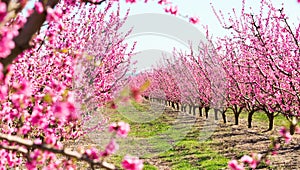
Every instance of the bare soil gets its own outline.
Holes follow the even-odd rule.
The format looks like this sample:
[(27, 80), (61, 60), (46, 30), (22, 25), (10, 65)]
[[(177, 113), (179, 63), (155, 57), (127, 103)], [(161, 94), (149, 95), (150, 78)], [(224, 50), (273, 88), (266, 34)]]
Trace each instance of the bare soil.
[[(270, 137), (274, 137), (278, 136), (278, 131), (280, 127), (275, 127), (274, 131), (264, 132), (267, 128), (267, 122), (265, 125), (261, 122), (253, 122), (253, 126), (250, 130), (247, 126), (247, 121), (244, 119), (240, 119), (239, 125), (234, 125), (234, 121), (233, 116), (227, 115), (228, 122), (225, 124), (220, 121), (217, 121), (215, 128), (213, 132), (209, 137), (213, 142), (211, 147), (219, 153), (230, 159), (239, 159), (242, 155), (246, 154), (255, 153), (259, 153), (263, 154), (267, 151), (270, 144)], [(300, 135), (296, 133), (290, 143), (284, 146), (278, 151), (278, 155), (273, 156), (271, 159), (271, 167), (269, 169), (300, 170)], [(95, 146), (98, 144), (92, 139), (99, 138), (103, 138), (95, 133), (91, 133), (73, 143), (68, 143), (69, 146), (76, 148), (79, 146), (86, 148), (90, 146)], [(196, 122), (191, 121), (193, 124), (193, 130), (187, 134), (187, 137), (191, 137), (196, 136), (203, 131), (204, 127), (209, 125), (204, 124), (208, 121), (203, 117), (199, 117), (195, 116)], [(164, 161), (157, 156), (143, 160), (147, 163), (156, 166), (160, 170), (166, 170), (171, 169), (171, 162), (167, 161)], [(178, 113), (177, 111), (175, 112), (168, 106), (164, 114), (174, 115), (174, 113)], [(193, 154), (185, 156), (191, 163), (198, 162), (194, 159)], [(80, 169), (87, 169), (86, 165), (82, 164)], [(181, 148), (173, 148), (176, 150)], [(266, 169), (268, 168), (260, 168), (262, 169)]]

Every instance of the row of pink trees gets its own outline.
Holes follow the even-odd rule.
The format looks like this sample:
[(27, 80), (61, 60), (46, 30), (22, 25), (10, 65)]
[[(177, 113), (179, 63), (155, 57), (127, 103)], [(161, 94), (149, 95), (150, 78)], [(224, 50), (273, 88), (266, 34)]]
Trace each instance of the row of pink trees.
[[(227, 109), (231, 109), (235, 116), (235, 124), (238, 124), (238, 118), (243, 109), (249, 111), (248, 122), (248, 127), (252, 127), (252, 116), (257, 111), (264, 112), (267, 116), (269, 120), (268, 130), (272, 130), (274, 123), (274, 117), (279, 114), (283, 114), (291, 123), (291, 133), (293, 133), (299, 118), (300, 92), (299, 68), (300, 52), (299, 44), (300, 38), (299, 32), (300, 28), (299, 24), (293, 27), (288, 23), (288, 19), (284, 12), (283, 8), (277, 10), (270, 1), (262, 0), (259, 13), (247, 13), (245, 9), (245, 1), (239, 14), (233, 8), (233, 15), (226, 20), (222, 13), (216, 14), (224, 28), (229, 30), (229, 36), (218, 38), (217, 42), (212, 42), (200, 44), (198, 49), (189, 52), (175, 51), (173, 54), (174, 59), (165, 59), (166, 64), (155, 69), (151, 73), (150, 80), (153, 88), (166, 88), (167, 99), (174, 103), (179, 102), (183, 106), (188, 103), (191, 107), (198, 106), (202, 112), (202, 107), (209, 107), (214, 108), (216, 113), (221, 112), (225, 123), (226, 119), (225, 113)], [(173, 90), (173, 94), (168, 92)]]
[(292, 128), (297, 124), (300, 111), (299, 84), (300, 84), (299, 73), (299, 63), (300, 57), (299, 52), (299, 42), (300, 38), (299, 34), (300, 24), (293, 27), (288, 22), (288, 18), (285, 14), (283, 8), (279, 9), (275, 8), (270, 1), (262, 1), (259, 14), (246, 13), (244, 5), (239, 15), (234, 11), (234, 15), (227, 20), (224, 19), (220, 20), (224, 27), (230, 30), (231, 36), (225, 37), (219, 40), (220, 54), (224, 56), (223, 59), (227, 62), (224, 67), (230, 78), (228, 79), (236, 90), (230, 90), (230, 93), (235, 91), (234, 95), (240, 108), (245, 108), (250, 112), (249, 117), (249, 127), (251, 127), (251, 117), (256, 110), (262, 110), (269, 118), (269, 130), (273, 129), (274, 117), (280, 113), (285, 115), (292, 123)]
[[(243, 156), (239, 161), (235, 160), (230, 161), (228, 165), (230, 169), (239, 170), (245, 169), (245, 166), (255, 169), (260, 162), (270, 163), (269, 157), (276, 154), (279, 148), (285, 143), (289, 143), (291, 139), (291, 134), (300, 133), (298, 125), (300, 114), (300, 77), (299, 72), (300, 50), (299, 46), (300, 36), (300, 23), (292, 26), (284, 12), (284, 8), (276, 9), (269, 0), (262, 0), (259, 13), (257, 14), (253, 12), (248, 13), (245, 9), (245, 1), (243, 1), (243, 7), (239, 14), (234, 8), (232, 13), (227, 20), (222, 13), (215, 13), (223, 27), (229, 31), (229, 36), (221, 37), (215, 43), (200, 44), (199, 49), (188, 52), (175, 51), (173, 54), (174, 59), (165, 59), (166, 64), (155, 69), (150, 73), (144, 73), (143, 79), (149, 79), (151, 82), (150, 92), (160, 88), (172, 90), (179, 86), (174, 93), (167, 93), (169, 102), (179, 102), (183, 109), (187, 103), (191, 107), (200, 107), (200, 116), (202, 116), (202, 107), (215, 108), (215, 118), (217, 118), (216, 113), (221, 112), (225, 123), (226, 121), (225, 111), (231, 108), (235, 117), (235, 124), (239, 123), (238, 119), (241, 112), (245, 109), (248, 113), (248, 128), (252, 127), (252, 117), (254, 113), (259, 114), (265, 113), (269, 119), (268, 130), (272, 130), (274, 126), (274, 117), (280, 114), (284, 115), (290, 122), (290, 128), (281, 128), (279, 132), (280, 137), (272, 140), (271, 145), (265, 154), (252, 154), (252, 156)], [(155, 94), (154, 98), (160, 98), (161, 94)], [(148, 90), (143, 95), (150, 97)], [(139, 82), (139, 77), (135, 77), (135, 81)], [(166, 72), (158, 72), (163, 69)], [(162, 80), (167, 83), (161, 83)]]
[[(65, 150), (62, 145), (64, 141), (77, 138), (87, 132), (82, 128), (86, 121), (84, 117), (112, 100), (123, 83), (122, 79), (126, 73), (133, 48), (123, 42), (129, 33), (120, 34), (118, 31), (127, 18), (122, 19), (118, 11), (110, 11), (112, 3), (108, 3), (107, 7), (101, 10), (94, 4), (100, 4), (105, 1), (83, 3), (75, 1), (49, 1), (45, 2), (36, 2), (34, 8), (27, 11), (28, 19), (20, 13), (13, 14), (23, 8), (25, 4), (17, 4), (13, 1), (0, 2), (3, 10), (1, 14), (1, 30), (0, 99), (1, 103), (0, 112), (0, 136), (1, 158), (0, 165), (1, 169), (12, 168), (22, 168), (35, 169), (39, 168), (48, 169), (75, 169), (76, 162), (73, 158), (85, 161), (93, 167), (98, 166), (108, 169), (115, 169), (113, 165), (107, 164), (103, 159), (114, 153), (118, 148), (115, 138), (119, 136), (125, 138), (129, 130), (128, 124), (121, 123), (112, 126), (109, 130), (113, 133), (111, 140), (106, 147), (102, 146), (103, 152), (94, 148), (73, 152)], [(126, 157), (122, 164), (125, 169), (142, 169), (142, 162), (136, 158)], [(101, 129), (107, 125), (105, 119), (94, 128)], [(60, 154), (64, 156), (59, 158), (55, 155)]]
[[(1, 129), (0, 136), (1, 158), (0, 169), (22, 167), (26, 166), (29, 169), (74, 169), (75, 163), (72, 158), (88, 162), (93, 169), (95, 165), (108, 169), (113, 169), (115, 167), (104, 162), (104, 158), (114, 153), (118, 148), (114, 138), (118, 136), (125, 137), (130, 127), (125, 123), (113, 124), (109, 129), (113, 134), (110, 142), (101, 152), (94, 148), (77, 152), (69, 152), (62, 147), (61, 142), (70, 139), (76, 138), (86, 133), (82, 128), (87, 119), (97, 108), (113, 103), (114, 97), (127, 80), (123, 77), (126, 74), (133, 48), (123, 42), (129, 33), (120, 34), (118, 30), (126, 20), (127, 14), (123, 20), (118, 13), (121, 11), (109, 12), (112, 4), (116, 2), (115, 0), (61, 0), (35, 1), (33, 9), (27, 8), (27, 1), (18, 1), (2, 0), (0, 4), (0, 99), (1, 103), (0, 112), (0, 125)], [(139, 159), (132, 157), (126, 157), (122, 164), (124, 169), (142, 169), (143, 165)], [(158, 4), (164, 7), (166, 12), (175, 15), (179, 14), (177, 6), (166, 0), (158, 0)], [(102, 120), (97, 126), (88, 130), (101, 129), (105, 124), (107, 120)], [(199, 21), (197, 17), (187, 17), (192, 24)], [(99, 5), (108, 4), (104, 9), (100, 10)], [(55, 154), (61, 154), (65, 157), (58, 158)], [(125, 0), (129, 3), (135, 3), (135, 0)]]

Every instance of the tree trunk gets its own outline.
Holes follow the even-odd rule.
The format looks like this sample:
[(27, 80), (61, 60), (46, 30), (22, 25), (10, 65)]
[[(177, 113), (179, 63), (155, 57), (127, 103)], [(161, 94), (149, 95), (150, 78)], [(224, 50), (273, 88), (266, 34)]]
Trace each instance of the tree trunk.
[(205, 107), (205, 111), (206, 119), (208, 119), (208, 113), (210, 108), (209, 107)]
[(175, 108), (175, 104), (176, 103), (172, 102), (171, 106), (174, 110)]
[(238, 125), (239, 123), (239, 114), (236, 112), (234, 112), (235, 120), (235, 125)]
[(176, 108), (179, 112), (179, 103), (176, 103)]
[(274, 113), (267, 113), (267, 114), (269, 121), (269, 127), (267, 131), (269, 131), (273, 130), (274, 126)]
[(223, 122), (226, 124), (227, 122), (226, 117), (226, 113), (225, 115), (226, 111), (227, 110), (223, 110), (222, 113)]
[(199, 116), (202, 117), (203, 115), (202, 111), (202, 107), (199, 106)]
[(255, 111), (253, 110), (251, 110), (248, 114), (248, 128), (252, 128), (252, 118)]
[(238, 106), (236, 105), (234, 105), (233, 112), (234, 112), (235, 120), (235, 125), (238, 125), (239, 123), (239, 116), (243, 109), (243, 107), (238, 108)]
[(290, 121), (290, 134), (293, 135), (295, 134), (296, 127), (298, 123), (298, 119), (296, 117), (292, 117), (292, 120), (288, 120)]
[(192, 112), (192, 107), (193, 106), (189, 105), (189, 114), (193, 113)]
[(193, 114), (195, 117), (196, 113), (196, 106), (193, 106)]

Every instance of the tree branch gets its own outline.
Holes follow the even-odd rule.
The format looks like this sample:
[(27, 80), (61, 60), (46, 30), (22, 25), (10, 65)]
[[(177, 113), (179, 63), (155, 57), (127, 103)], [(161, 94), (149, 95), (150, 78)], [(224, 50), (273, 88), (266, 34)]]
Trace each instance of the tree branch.
[(80, 2), (90, 3), (96, 5), (100, 5), (105, 2), (106, 2), (106, 0), (102, 0), (98, 2), (94, 2), (90, 0), (83, 0)]
[[(19, 30), (19, 35), (14, 38), (13, 40), (15, 44), (15, 48), (13, 49), (12, 50), (10, 55), (5, 58), (0, 59), (0, 61), (3, 65), (4, 69), (4, 73), (6, 73), (7, 66), (12, 63), (15, 58), (25, 50), (30, 48), (30, 47), (29, 43), (32, 38), (32, 37), (40, 28), (46, 19), (46, 12), (40, 14), (35, 10), (30, 16), (24, 26), (24, 27)], [(48, 0), (46, 6), (53, 8), (59, 1), (60, 0)]]
[[(74, 151), (70, 151), (70, 150), (65, 148), (61, 149), (57, 149), (52, 147), (52, 146), (44, 144), (34, 144), (34, 142), (33, 141), (24, 139), (17, 136), (14, 136), (0, 133), (0, 138), (1, 140), (5, 140), (11, 143), (15, 143), (21, 146), (8, 146), (0, 145), (0, 149), (1, 148), (8, 150), (19, 152), (24, 154), (28, 154), (28, 149), (30, 148), (35, 149), (39, 149), (45, 151), (49, 151), (53, 153), (60, 154), (70, 158), (74, 158), (81, 161), (84, 161), (94, 166), (96, 165), (109, 170), (114, 170), (117, 168), (113, 165), (103, 161), (98, 161), (88, 158), (88, 156), (84, 154), (80, 154), (80, 153)], [(20, 147), (24, 145), (27, 149)]]

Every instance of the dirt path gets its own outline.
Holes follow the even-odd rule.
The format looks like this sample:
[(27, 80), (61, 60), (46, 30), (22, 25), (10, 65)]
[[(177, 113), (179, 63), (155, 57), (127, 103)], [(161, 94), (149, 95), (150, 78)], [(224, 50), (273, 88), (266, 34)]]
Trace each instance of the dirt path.
[[(197, 137), (205, 131), (208, 135), (204, 136), (214, 140), (211, 147), (219, 153), (230, 159), (240, 157), (246, 153), (251, 153), (251, 151), (258, 153), (264, 153), (267, 149), (270, 143), (269, 137), (273, 136), (277, 136), (279, 127), (275, 127), (274, 132), (262, 132), (268, 127), (260, 123), (255, 122), (252, 129), (248, 129), (246, 120), (242, 119), (240, 121), (240, 126), (233, 125), (234, 121), (232, 116), (228, 115), (228, 123), (224, 124), (218, 121), (214, 124), (210, 123), (203, 117), (194, 117), (191, 120), (191, 115), (189, 115), (172, 110), (170, 107), (166, 107), (164, 114), (174, 118), (175, 119), (180, 115), (184, 115), (189, 118), (183, 118), (188, 121), (183, 123), (187, 126), (193, 126), (192, 130), (185, 135), (190, 138)], [(300, 135), (294, 135), (291, 143), (279, 150), (278, 155), (273, 157), (271, 160), (272, 169), (300, 169)], [(75, 147), (80, 146), (99, 146), (100, 143), (107, 143), (109, 136), (105, 136), (106, 133), (92, 132), (83, 138), (70, 145)], [(171, 162), (167, 161), (162, 161), (159, 156), (154, 156), (143, 161), (155, 166), (160, 170), (168, 170), (171, 166)], [(138, 141), (141, 146), (140, 148), (132, 147), (133, 148), (128, 147), (127, 150), (131, 150), (131, 153), (140, 153), (144, 145), (142, 141)], [(186, 155), (187, 159), (192, 162), (197, 162), (197, 160), (193, 160), (193, 155)], [(176, 124), (171, 118), (169, 123), (176, 127)], [(145, 152), (153, 151), (156, 149), (150, 148), (145, 149)], [(181, 150), (175, 146), (173, 149)], [(129, 141), (129, 146), (134, 141)], [(209, 130), (213, 134), (209, 134)], [(97, 119), (92, 120), (97, 122)], [(135, 144), (130, 146), (136, 146)], [(180, 128), (180, 126), (176, 128)]]
[[(217, 123), (217, 127), (214, 131), (210, 138), (214, 141), (213, 148), (223, 155), (230, 159), (236, 159), (247, 153), (265, 153), (270, 145), (270, 136), (278, 136), (278, 131), (280, 127), (275, 127), (274, 131), (270, 132), (264, 132), (267, 127), (267, 123), (265, 124), (254, 122), (253, 128), (249, 129), (247, 126), (247, 120), (241, 118), (238, 125), (234, 125), (234, 120), (232, 116), (228, 115), (228, 121), (226, 125), (220, 121)], [(293, 170), (300, 169), (300, 135), (296, 134), (288, 145), (284, 146), (278, 151), (278, 155), (271, 157), (271, 169), (282, 169), (286, 170), (288, 169)], [(197, 117), (196, 122), (193, 126), (199, 131), (195, 130), (186, 136), (192, 136), (203, 130), (204, 122), (207, 120), (203, 117)], [(156, 158), (146, 160), (150, 163), (158, 167), (158, 169), (170, 169), (168, 162), (163, 162)]]
[[(243, 119), (240, 120), (240, 125), (233, 125), (233, 121), (226, 124), (219, 124), (218, 130), (212, 135), (212, 140), (216, 141), (215, 148), (219, 150), (219, 152), (229, 158), (237, 158), (243, 155), (242, 153), (253, 153), (265, 153), (267, 150), (271, 142), (270, 139), (271, 136), (278, 136), (278, 131), (280, 127), (276, 127), (272, 132), (264, 132), (264, 130), (268, 128), (266, 124), (258, 123), (256, 122), (252, 129), (247, 128), (247, 121)], [(278, 155), (271, 157), (271, 165), (272, 169), (300, 169), (300, 135), (298, 134), (293, 136), (293, 138), (291, 142), (278, 151)]]

